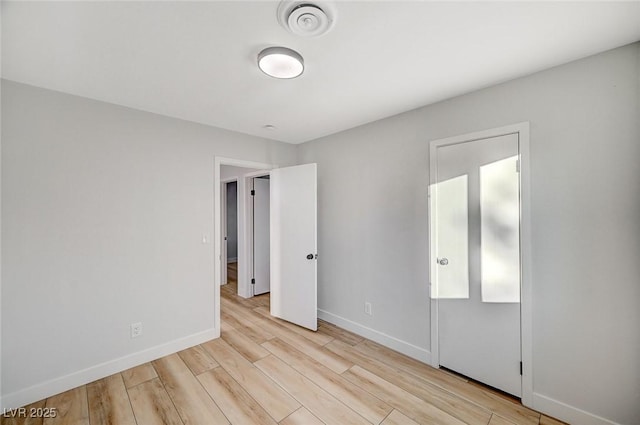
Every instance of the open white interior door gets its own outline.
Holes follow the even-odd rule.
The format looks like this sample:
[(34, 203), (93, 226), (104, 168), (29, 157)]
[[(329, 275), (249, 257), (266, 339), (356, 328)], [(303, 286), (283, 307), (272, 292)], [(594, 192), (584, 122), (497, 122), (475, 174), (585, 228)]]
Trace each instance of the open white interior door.
[(254, 178), (253, 181), (253, 250), (253, 277), (254, 281), (253, 288), (253, 295), (258, 295), (270, 292), (270, 221), (269, 217), (270, 213), (270, 188), (269, 179), (263, 178)]
[(270, 303), (272, 315), (312, 330), (317, 331), (317, 170), (316, 163), (271, 170), (270, 188), (271, 202), (270, 226), (271, 244), (271, 290)]

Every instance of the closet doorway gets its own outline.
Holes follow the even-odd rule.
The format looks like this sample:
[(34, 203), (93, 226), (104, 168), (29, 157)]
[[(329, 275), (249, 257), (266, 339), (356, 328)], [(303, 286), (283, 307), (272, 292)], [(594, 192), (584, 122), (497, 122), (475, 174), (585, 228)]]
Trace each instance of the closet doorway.
[(530, 231), (528, 122), (430, 142), (430, 284), (432, 315), (432, 364), (436, 367), (442, 366), (522, 399), (523, 404), (530, 404), (532, 391), (531, 330)]

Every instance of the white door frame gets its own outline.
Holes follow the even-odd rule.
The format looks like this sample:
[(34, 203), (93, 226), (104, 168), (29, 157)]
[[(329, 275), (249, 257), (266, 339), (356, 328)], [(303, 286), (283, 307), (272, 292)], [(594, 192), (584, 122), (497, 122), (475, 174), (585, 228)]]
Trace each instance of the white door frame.
[[(521, 284), (521, 353), (523, 366), (522, 379), (522, 404), (526, 406), (533, 406), (533, 374), (532, 347), (533, 343), (532, 318), (531, 244), (530, 170), (529, 131), (529, 121), (502, 127), (431, 141), (429, 145), (429, 152), (430, 176), (429, 185), (436, 180), (436, 149), (443, 146), (473, 141), (515, 133), (519, 134), (520, 188), (520, 212)], [(431, 365), (439, 369), (438, 299), (431, 299)], [(428, 202), (428, 219), (430, 224), (432, 211)], [(431, 280), (432, 265), (430, 265), (430, 284)]]
[[(225, 165), (263, 170), (269, 170), (277, 167), (276, 164), (265, 163), (215, 156), (214, 161), (214, 239), (213, 237), (214, 245), (214, 301), (213, 316), (214, 332), (215, 338), (220, 337), (220, 293), (222, 258), (222, 248), (223, 238), (221, 230), (221, 189), (220, 166)], [(241, 232), (244, 234), (238, 236), (238, 266), (243, 268), (243, 273), (238, 269), (238, 290), (240, 293), (241, 285), (245, 288), (249, 286), (246, 280), (247, 276), (246, 270), (248, 255), (247, 242), (247, 232)], [(246, 223), (247, 214), (246, 201), (245, 206), (239, 214), (239, 219)], [(240, 179), (238, 182), (238, 196), (241, 196), (240, 189)], [(246, 188), (247, 179), (243, 177), (243, 186)]]

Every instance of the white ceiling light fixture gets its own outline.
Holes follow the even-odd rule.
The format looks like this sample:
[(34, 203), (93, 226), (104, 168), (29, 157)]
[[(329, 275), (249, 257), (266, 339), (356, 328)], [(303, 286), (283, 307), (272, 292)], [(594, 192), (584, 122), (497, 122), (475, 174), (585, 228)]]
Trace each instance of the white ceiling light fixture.
[(261, 51), (258, 56), (258, 65), (261, 71), (272, 77), (282, 79), (289, 79), (298, 77), (304, 72), (304, 61), (301, 55), (295, 51), (291, 49), (283, 47), (270, 47)]

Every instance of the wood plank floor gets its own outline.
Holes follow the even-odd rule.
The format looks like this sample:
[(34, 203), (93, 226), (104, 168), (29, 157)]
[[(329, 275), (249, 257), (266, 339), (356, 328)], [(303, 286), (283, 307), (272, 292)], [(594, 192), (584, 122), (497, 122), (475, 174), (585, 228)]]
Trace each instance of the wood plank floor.
[[(4, 417), (0, 423), (8, 425), (152, 425), (266, 424), (303, 425), (326, 424), (336, 425), (359, 424), (405, 425), (413, 424), (480, 425), (558, 425), (562, 423), (524, 407), (516, 400), (455, 375), (431, 367), (323, 321), (319, 322), (318, 332), (312, 332), (268, 316), (269, 294), (246, 300), (237, 296), (235, 282), (230, 278), (230, 283), (222, 287), (222, 330), (220, 338), (139, 366), (35, 403), (26, 408), (57, 408), (57, 418), (30, 418)], [(234, 263), (228, 276), (236, 278)]]

